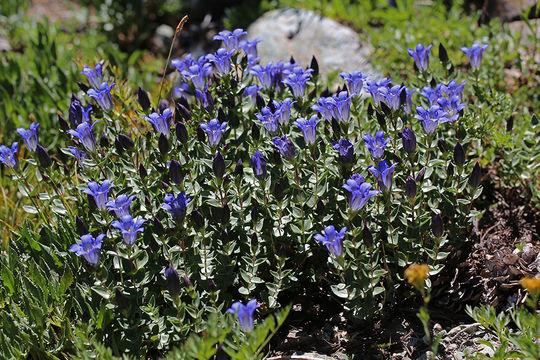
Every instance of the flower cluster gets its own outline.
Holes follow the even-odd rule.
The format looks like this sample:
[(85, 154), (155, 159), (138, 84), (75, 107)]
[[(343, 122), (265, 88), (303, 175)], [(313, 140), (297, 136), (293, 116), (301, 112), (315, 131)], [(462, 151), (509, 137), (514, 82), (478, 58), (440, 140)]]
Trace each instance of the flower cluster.
[[(430, 46), (419, 45), (408, 51), (415, 61), (422, 89), (415, 89), (360, 72), (342, 72), (338, 90), (322, 89), (316, 61), (306, 69), (291, 61), (259, 64), (257, 46), (260, 41), (243, 39), (247, 32), (237, 29), (216, 34), (221, 47), (213, 53), (194, 58), (191, 54), (171, 62), (180, 76), (181, 85), (172, 98), (159, 94), (160, 103), (152, 104), (148, 94), (139, 87), (131, 99), (115, 107), (101, 63), (82, 70), (92, 88), (86, 88), (88, 105), (74, 94), (69, 107), (69, 122), (58, 120), (72, 142), (51, 160), (39, 140), (37, 122), (16, 130), (41, 164), (37, 175), (54, 185), (55, 195), (28, 192), (32, 201), (46, 197), (54, 207), (52, 213), (41, 213), (46, 227), (62, 213), (58, 229), (72, 222), (78, 235), (70, 244), (69, 257), (81, 256), (89, 274), (77, 278), (89, 282), (92, 296), (114, 297), (106, 309), (129, 308), (121, 304), (129, 298), (135, 310), (153, 302), (162, 314), (178, 314), (178, 320), (187, 324), (183, 331), (195, 321), (183, 313), (202, 315), (208, 308), (223, 309), (219, 296), (229, 288), (249, 300), (255, 292), (269, 297), (260, 300), (272, 309), (281, 305), (283, 291), (298, 291), (298, 279), (341, 281), (329, 289), (348, 301), (354, 316), (361, 316), (358, 304), (377, 301), (382, 291), (391, 291), (402, 278), (396, 274), (412, 262), (428, 262), (435, 270), (446, 253), (448, 240), (465, 221), (464, 211), (455, 216), (457, 225), (445, 223), (454, 208), (466, 208), (479, 193), (482, 171), (478, 163), (466, 183), (467, 157), (472, 151), (468, 137), (453, 138), (454, 130), (438, 124), (458, 122), (464, 116), (464, 82), (427, 83)], [(246, 305), (237, 301), (226, 311), (236, 315), (243, 331), (252, 331), (258, 302), (252, 299)], [(0, 148), (0, 161), (24, 181), (28, 167), (19, 165), (18, 142)], [(412, 268), (405, 274), (415, 285), (426, 279), (429, 268)], [(125, 83), (118, 80), (118, 101), (130, 96)], [(482, 52), (475, 46), (471, 66), (478, 66)], [(317, 264), (316, 276), (307, 275), (304, 264)], [(114, 122), (116, 118), (130, 120), (129, 128)], [(55, 186), (59, 177), (71, 186)], [(53, 159), (56, 166), (45, 173)], [(315, 259), (323, 252), (325, 261)], [(70, 165), (82, 165), (72, 172)], [(426, 134), (417, 135), (422, 126)], [(170, 317), (175, 326), (183, 326)], [(437, 138), (437, 131), (446, 135)]]

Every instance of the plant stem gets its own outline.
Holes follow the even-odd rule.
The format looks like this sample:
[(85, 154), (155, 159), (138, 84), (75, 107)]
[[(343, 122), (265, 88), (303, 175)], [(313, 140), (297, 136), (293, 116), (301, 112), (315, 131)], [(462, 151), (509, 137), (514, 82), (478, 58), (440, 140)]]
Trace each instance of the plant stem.
[(156, 108), (157, 109), (161, 100), (161, 96), (165, 77), (168, 66), (176, 38), (178, 34), (182, 29), (184, 25), (187, 21), (189, 16), (185, 15), (181, 20), (177, 26), (175, 33), (172, 40), (167, 59), (165, 65), (161, 82), (158, 99), (156, 106), (155, 104)]

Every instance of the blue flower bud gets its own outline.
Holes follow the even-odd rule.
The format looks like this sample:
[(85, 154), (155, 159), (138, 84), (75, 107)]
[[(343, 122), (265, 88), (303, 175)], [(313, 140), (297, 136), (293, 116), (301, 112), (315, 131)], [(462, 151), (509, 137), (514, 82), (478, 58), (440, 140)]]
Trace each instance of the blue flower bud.
[(87, 226), (82, 219), (78, 216), (76, 216), (76, 230), (79, 236), (81, 236), (88, 233), (88, 228)]
[(179, 295), (181, 290), (181, 285), (179, 276), (176, 270), (171, 266), (166, 269), (165, 274), (167, 282), (167, 288), (170, 294), (170, 295), (174, 297)]
[(36, 151), (36, 155), (42, 168), (47, 168), (51, 166), (52, 165), (52, 161), (46, 149), (40, 145), (37, 145)]
[(115, 291), (115, 300), (119, 310), (121, 311), (125, 310), (129, 308), (129, 300), (125, 294), (118, 288), (116, 288)]
[(172, 182), (176, 184), (181, 184), (184, 178), (184, 175), (181, 164), (176, 160), (172, 159), (169, 163), (169, 177)]
[(143, 164), (141, 163), (138, 168), (138, 172), (141, 179), (142, 180), (144, 180), (148, 175), (147, 171)]
[(209, 284), (209, 288), (210, 292), (216, 292), (217, 290), (217, 286), (213, 279), (211, 280), (210, 280)]
[(243, 174), (243, 163), (241, 159), (239, 159), (236, 164), (233, 174), (236, 177), (241, 177)]
[(213, 160), (212, 168), (213, 168), (214, 175), (218, 178), (222, 178), (225, 172), (225, 162), (223, 157), (220, 152), (217, 152)]
[(425, 170), (426, 172), (425, 168), (422, 168), (417, 175), (415, 179), (417, 183), (419, 183), (423, 182), (425, 173)]
[(223, 225), (227, 225), (229, 223), (230, 219), (230, 209), (227, 203), (222, 207), (221, 222)]
[(407, 153), (412, 154), (416, 149), (416, 137), (413, 131), (414, 130), (409, 129), (408, 127), (404, 128), (401, 134), (403, 148)]
[(66, 121), (62, 115), (58, 114), (58, 119), (59, 125), (61, 130), (66, 131), (70, 130), (69, 129), (69, 125)]
[(184, 123), (182, 122), (177, 122), (175, 130), (177, 138), (180, 142), (184, 144), (188, 142), (189, 138), (187, 129)]
[(81, 104), (78, 100), (76, 100), (71, 102), (68, 112), (69, 112), (69, 119), (71, 128), (76, 129), (78, 125), (82, 123), (83, 119), (83, 108)]
[(437, 144), (438, 147), (441, 152), (444, 153), (448, 151), (448, 145), (445, 140), (441, 139), (438, 139)]
[(251, 163), (255, 177), (259, 180), (263, 180), (266, 178), (267, 174), (267, 166), (265, 158), (259, 150), (257, 150), (254, 154), (251, 159)]
[(461, 167), (464, 165), (465, 161), (465, 152), (463, 146), (459, 143), (461, 142), (457, 142), (454, 148), (454, 152), (453, 156), (454, 162), (456, 166)]
[(140, 87), (139, 86), (137, 94), (138, 96), (138, 101), (141, 106), (143, 110), (143, 111), (147, 111), (150, 107), (150, 101), (148, 95), (146, 91)]
[(119, 134), (118, 137), (119, 142), (121, 147), (125, 150), (129, 150), (133, 148), (134, 146), (134, 142), (131, 137), (128, 136), (124, 134)]
[(101, 147), (106, 148), (109, 146), (109, 141), (107, 136), (105, 132), (103, 132), (100, 138), (100, 139), (99, 143)]
[(444, 232), (443, 224), (443, 220), (440, 214), (438, 214), (433, 217), (431, 229), (433, 234), (436, 238), (441, 238)]
[(312, 57), (312, 59), (310, 65), (310, 67), (313, 71), (313, 76), (315, 77), (319, 75), (319, 67), (318, 62), (314, 54)]
[(191, 118), (191, 116), (190, 112), (186, 106), (180, 103), (177, 103), (175, 107), (175, 114), (174, 118), (176, 122), (179, 122), (183, 120), (188, 122)]
[(469, 185), (475, 188), (476, 188), (480, 185), (481, 181), (481, 168), (478, 162), (475, 163), (475, 164), (472, 172), (469, 179)]
[(442, 43), (440, 43), (439, 46), (439, 54), (438, 52), (440, 62), (443, 64), (444, 64), (448, 63), (449, 59), (449, 57), (446, 49)]
[(203, 229), (205, 226), (205, 222), (204, 218), (201, 213), (199, 209), (195, 209), (192, 213), (191, 215), (191, 219), (196, 229)]
[(405, 195), (411, 200), (415, 199), (417, 192), (417, 186), (416, 182), (413, 178), (409, 176), (406, 181), (405, 186)]
[(282, 201), (284, 197), (284, 189), (282, 184), (280, 181), (276, 181), (274, 184), (274, 189), (273, 193), (274, 197), (278, 200), (278, 202)]
[(168, 138), (163, 134), (159, 135), (158, 146), (160, 153), (166, 155), (169, 150), (169, 145)]
[(325, 210), (325, 206), (324, 202), (320, 197), (317, 201), (316, 206), (316, 210), (315, 210), (317, 215), (321, 216), (323, 215)]
[(364, 245), (365, 246), (369, 249), (371, 249), (373, 246), (373, 237), (371, 232), (367, 226), (364, 226), (363, 230), (362, 231), (362, 238)]

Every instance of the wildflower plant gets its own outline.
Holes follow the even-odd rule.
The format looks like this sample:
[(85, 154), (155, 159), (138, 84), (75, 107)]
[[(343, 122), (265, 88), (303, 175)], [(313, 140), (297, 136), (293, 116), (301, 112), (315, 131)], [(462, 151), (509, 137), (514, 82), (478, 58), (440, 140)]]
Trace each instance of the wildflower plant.
[[(318, 71), (283, 61), (265, 64), (243, 61), (246, 54), (255, 56), (253, 44), (242, 43), (243, 29), (216, 34), (223, 50), (196, 59), (190, 55), (170, 61), (186, 91), (176, 92), (164, 85), (158, 96), (111, 76), (105, 68), (81, 69), (87, 76), (89, 91), (77, 93), (68, 109), (57, 109), (68, 117), (58, 135), (68, 144), (47, 161), (38, 160), (18, 151), (18, 144), (0, 147), (0, 160), (6, 165), (4, 171), (34, 204), (26, 209), (40, 221), (38, 233), (25, 230), (1, 264), (10, 272), (35, 266), (17, 260), (20, 253), (30, 253), (54, 284), (44, 290), (56, 303), (68, 301), (69, 323), (57, 322), (55, 313), (44, 316), (62, 330), (44, 329), (45, 334), (84, 332), (83, 322), (95, 338), (118, 353), (141, 357), (161, 356), (192, 333), (200, 334), (210, 313), (223, 319), (228, 309), (237, 316), (243, 329), (257, 334), (253, 311), (260, 305), (257, 315), (287, 305), (292, 295), (323, 287), (337, 297), (350, 317), (366, 319), (384, 310), (387, 302), (397, 301), (404, 285), (402, 271), (413, 263), (428, 263), (432, 277), (440, 271), (450, 248), (460, 248), (468, 239), (470, 220), (478, 215), (471, 202), (481, 194), (482, 167), (472, 158), (471, 143), (476, 138), (466, 132), (470, 114), (465, 95), (470, 89), (442, 75), (431, 75), (437, 84), (399, 85), (388, 79), (367, 78), (362, 72), (342, 73), (340, 92), (324, 91)], [(429, 48), (416, 48), (421, 82), (428, 70)], [(42, 181), (38, 189), (32, 189), (25, 180), (32, 168)], [(20, 294), (16, 279), (2, 273), (8, 284), (6, 293)], [(357, 96), (363, 91), (369, 92), (372, 97)], [(436, 146), (438, 139), (448, 146)]]

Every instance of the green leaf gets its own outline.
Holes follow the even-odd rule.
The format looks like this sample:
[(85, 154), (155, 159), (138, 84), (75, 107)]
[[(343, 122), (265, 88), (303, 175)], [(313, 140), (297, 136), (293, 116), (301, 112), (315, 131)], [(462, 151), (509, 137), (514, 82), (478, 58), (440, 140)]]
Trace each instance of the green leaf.
[(15, 292), (15, 280), (12, 271), (8, 269), (8, 268), (4, 263), (2, 266), (2, 270), (1, 274), (4, 285), (8, 288), (10, 295), (13, 295)]
[(111, 295), (103, 286), (92, 286), (92, 288), (91, 289), (105, 299), (109, 299)]
[(337, 296), (341, 298), (347, 299), (349, 296), (349, 294), (348, 289), (346, 284), (341, 283), (336, 285), (331, 285), (331, 289), (333, 293)]
[(58, 290), (60, 294), (61, 295), (65, 294), (65, 293), (72, 283), (73, 281), (73, 276), (72, 271), (71, 271), (69, 266), (66, 266), (66, 268), (62, 277)]
[(24, 205), (23, 208), (25, 212), (32, 214), (36, 214), (38, 213), (38, 209), (36, 207), (29, 205)]

